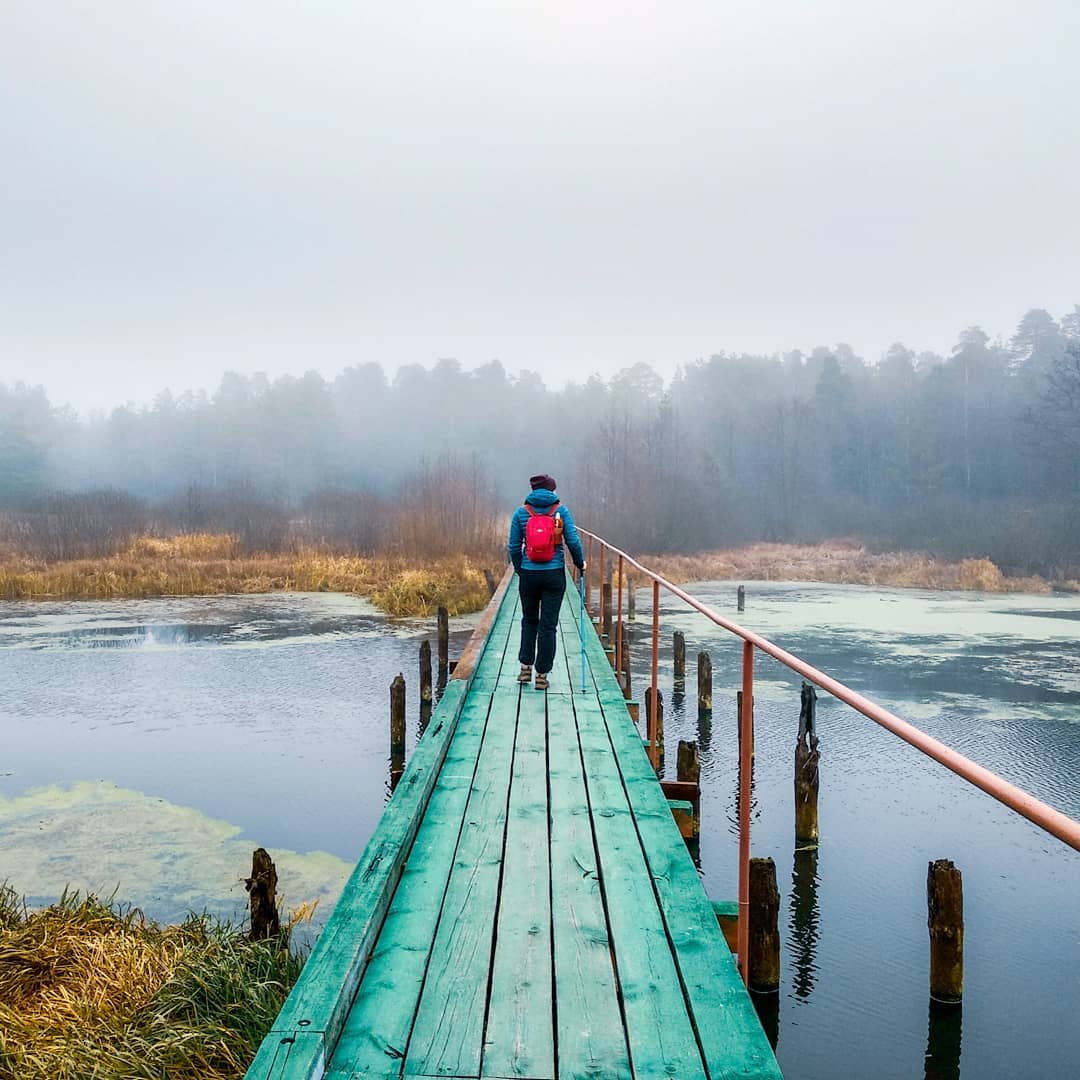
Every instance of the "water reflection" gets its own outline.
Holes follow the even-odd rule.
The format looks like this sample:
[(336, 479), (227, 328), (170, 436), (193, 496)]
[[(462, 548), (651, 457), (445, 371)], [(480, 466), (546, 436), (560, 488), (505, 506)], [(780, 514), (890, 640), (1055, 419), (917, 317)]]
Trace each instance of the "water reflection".
[(796, 849), (794, 854), (790, 905), (790, 939), (793, 964), (792, 985), (795, 996), (801, 1000), (809, 999), (815, 986), (817, 974), (816, 955), (820, 929), (820, 916), (818, 904), (818, 847), (809, 845)]
[(753, 991), (748, 991), (762, 1027), (772, 1049), (776, 1051), (779, 1039), (780, 999), (781, 995), (777, 992), (762, 993)]
[(673, 709), (681, 710), (685, 699), (685, 676), (675, 676), (673, 681), (672, 700)]
[(707, 709), (699, 709), (697, 725), (699, 756), (703, 773), (707, 772), (711, 773), (712, 755), (712, 711)]
[(930, 999), (929, 1006), (927, 1046), (925, 1056), (924, 1080), (959, 1080), (962, 1036), (962, 1007), (960, 1003), (950, 1004), (941, 1003)]

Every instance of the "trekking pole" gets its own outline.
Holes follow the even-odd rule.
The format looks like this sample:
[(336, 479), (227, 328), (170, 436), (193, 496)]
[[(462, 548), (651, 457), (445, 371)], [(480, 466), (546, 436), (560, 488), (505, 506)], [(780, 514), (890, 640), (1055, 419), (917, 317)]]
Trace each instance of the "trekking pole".
[(584, 631), (585, 623), (584, 572), (582, 569), (579, 574), (580, 611), (579, 628), (581, 640), (581, 691), (584, 695), (586, 688), (586, 668)]

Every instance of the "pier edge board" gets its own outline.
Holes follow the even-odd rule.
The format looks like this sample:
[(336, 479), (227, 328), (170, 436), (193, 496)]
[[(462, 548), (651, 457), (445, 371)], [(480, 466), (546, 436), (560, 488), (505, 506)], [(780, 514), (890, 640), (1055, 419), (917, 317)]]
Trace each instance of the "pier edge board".
[[(321, 1080), (339, 1037), (413, 840), (467, 698), (475, 668), (458, 679), (450, 680), (397, 786), (288, 998), (245, 1073), (244, 1080)], [(511, 577), (507, 572), (489, 605), (493, 618), (476, 630), (470, 643), (476, 642), (475, 654), (480, 662), (492, 638), (491, 631), (504, 602)]]

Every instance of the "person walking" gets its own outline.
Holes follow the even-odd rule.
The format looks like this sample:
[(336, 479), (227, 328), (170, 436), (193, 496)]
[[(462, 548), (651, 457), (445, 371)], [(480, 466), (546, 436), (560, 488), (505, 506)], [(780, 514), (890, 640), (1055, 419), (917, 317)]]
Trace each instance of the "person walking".
[(530, 477), (531, 492), (511, 518), (508, 547), (510, 559), (518, 576), (522, 612), (519, 656), (520, 670), (518, 681), (523, 684), (532, 681), (535, 665), (535, 689), (547, 690), (556, 650), (556, 629), (566, 585), (564, 546), (568, 549), (574, 564), (581, 573), (586, 565), (581, 542), (570, 512), (556, 496), (556, 480), (546, 473)]

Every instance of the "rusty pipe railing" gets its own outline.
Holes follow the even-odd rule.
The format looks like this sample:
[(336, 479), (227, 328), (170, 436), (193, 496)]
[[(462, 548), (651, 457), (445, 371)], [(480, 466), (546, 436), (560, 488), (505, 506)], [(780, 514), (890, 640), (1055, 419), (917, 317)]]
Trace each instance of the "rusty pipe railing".
[[(657, 674), (659, 590), (661, 586), (720, 627), (742, 639), (743, 644), (740, 773), (740, 826), (738, 959), (744, 983), (748, 978), (747, 964), (750, 827), (750, 757), (753, 745), (753, 653), (758, 649), (853, 708), (1074, 849), (1080, 851), (1080, 824), (902, 719), (765, 638), (729, 620), (599, 536), (583, 529), (578, 530), (588, 538), (591, 552), (594, 541), (600, 545), (601, 559), (606, 550), (619, 558), (620, 566), (628, 565), (653, 582), (652, 657), (652, 687), (655, 695)], [(655, 762), (655, 748), (650, 744), (650, 759)], [(652, 744), (655, 732), (647, 733)]]

